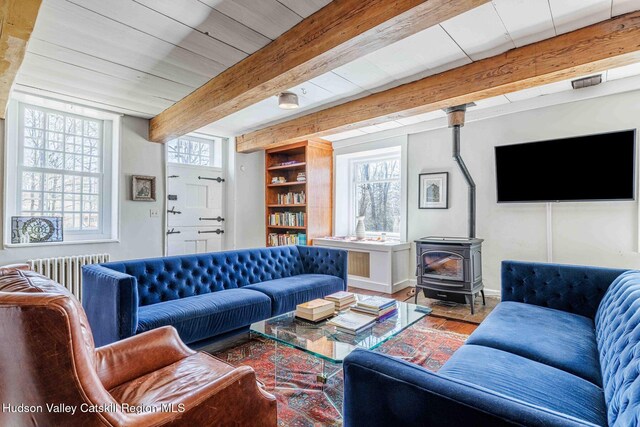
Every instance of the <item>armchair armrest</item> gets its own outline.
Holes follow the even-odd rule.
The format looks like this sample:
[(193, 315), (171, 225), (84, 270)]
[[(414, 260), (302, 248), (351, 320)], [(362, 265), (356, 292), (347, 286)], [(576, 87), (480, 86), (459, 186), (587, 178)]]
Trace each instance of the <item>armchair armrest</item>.
[(108, 390), (133, 379), (137, 378), (162, 368), (194, 354), (181, 340), (175, 328), (169, 326), (165, 326), (98, 348), (95, 353), (96, 357), (96, 369), (104, 387)]
[(345, 291), (348, 285), (348, 252), (345, 250), (321, 247), (305, 246), (297, 246), (299, 252), (301, 256), (304, 267), (306, 273), (311, 274), (321, 274), (332, 275), (343, 279), (344, 287)]
[(137, 327), (138, 299), (137, 282), (134, 277), (99, 265), (87, 265), (82, 268), (83, 282), (82, 303), (94, 335), (95, 346), (102, 346), (136, 334)]
[(602, 299), (607, 289), (616, 278), (627, 270), (599, 267), (513, 261), (502, 261), (502, 301), (514, 301), (556, 309), (593, 318)]
[(23, 263), (19, 263), (17, 264), (13, 264), (0, 266), (0, 272), (9, 272), (17, 270), (30, 270), (30, 268), (29, 264)]
[(379, 353), (363, 350), (356, 350), (344, 359), (345, 388), (344, 393), (344, 418), (346, 427), (362, 426), (375, 427), (391, 426), (416, 427), (447, 425), (448, 426), (502, 426), (525, 425), (566, 426), (582, 426), (586, 425), (583, 421), (506, 397), (484, 388), (433, 373), (411, 363)]

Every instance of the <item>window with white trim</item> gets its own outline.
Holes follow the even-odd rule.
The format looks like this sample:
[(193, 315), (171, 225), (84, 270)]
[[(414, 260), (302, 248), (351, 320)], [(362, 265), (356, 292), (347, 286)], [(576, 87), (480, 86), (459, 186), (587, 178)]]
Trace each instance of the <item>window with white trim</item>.
[[(43, 100), (42, 105), (16, 101), (11, 102), (7, 123), (7, 202), (9, 218), (5, 218), (5, 224), (10, 227), (10, 216), (41, 216), (62, 217), (64, 241), (113, 239), (117, 237), (113, 220), (117, 215), (117, 202), (112, 191), (114, 174), (113, 161), (115, 154), (113, 148), (114, 120), (106, 120), (99, 111), (89, 115), (75, 113), (87, 112), (86, 108), (72, 106), (53, 101)], [(65, 108), (55, 109), (51, 105)]]
[[(384, 233), (395, 238), (400, 236), (402, 205), (401, 154), (399, 150), (392, 153), (369, 155), (365, 155), (351, 159), (349, 168), (351, 185), (350, 194), (350, 204), (356, 217), (364, 217), (365, 228), (369, 234), (379, 234)], [(350, 233), (355, 234), (355, 222), (352, 222)]]
[(168, 142), (167, 147), (167, 156), (169, 163), (198, 166), (213, 167), (220, 167), (221, 163), (221, 139), (212, 137), (200, 137), (188, 135), (177, 138)]

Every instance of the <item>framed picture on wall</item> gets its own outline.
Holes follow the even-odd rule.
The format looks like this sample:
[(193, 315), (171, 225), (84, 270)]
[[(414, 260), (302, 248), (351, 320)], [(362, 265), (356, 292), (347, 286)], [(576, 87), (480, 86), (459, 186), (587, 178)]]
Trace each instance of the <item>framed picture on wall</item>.
[(137, 201), (156, 201), (156, 177), (150, 176), (132, 175), (132, 200)]
[(448, 172), (441, 172), (439, 173), (425, 173), (419, 174), (419, 209), (448, 209)]

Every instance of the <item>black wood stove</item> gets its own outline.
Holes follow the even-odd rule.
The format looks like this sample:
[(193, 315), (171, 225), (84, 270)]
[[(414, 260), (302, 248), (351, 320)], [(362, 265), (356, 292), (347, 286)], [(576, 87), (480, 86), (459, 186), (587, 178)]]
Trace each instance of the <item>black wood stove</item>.
[(416, 301), (420, 289), (424, 292), (425, 297), (453, 302), (470, 304), (472, 314), (474, 314), (474, 298), (479, 292), (482, 296), (483, 304), (485, 303), (482, 278), (481, 247), (483, 240), (474, 238), (436, 237), (427, 237), (416, 240), (417, 268), (417, 278)]
[(485, 305), (485, 300), (482, 279), (481, 249), (482, 239), (476, 238), (476, 186), (460, 154), (460, 131), (464, 123), (467, 104), (446, 109), (449, 125), (453, 133), (453, 157), (460, 169), (468, 185), (469, 233), (469, 238), (449, 237), (428, 237), (416, 240), (417, 268), (417, 287), (415, 297), (417, 303), (418, 292), (422, 289), (426, 297), (447, 301), (470, 304), (472, 314), (474, 314), (474, 299), (479, 292)]

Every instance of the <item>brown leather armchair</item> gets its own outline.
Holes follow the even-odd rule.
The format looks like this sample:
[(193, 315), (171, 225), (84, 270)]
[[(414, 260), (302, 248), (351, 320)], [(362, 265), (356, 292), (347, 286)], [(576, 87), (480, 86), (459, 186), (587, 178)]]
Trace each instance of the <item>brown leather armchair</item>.
[(81, 305), (64, 287), (34, 272), (13, 269), (0, 271), (0, 406), (0, 425), (131, 426), (276, 426), (276, 399), (258, 387), (253, 369), (246, 367), (235, 368), (205, 353), (192, 351), (184, 345), (172, 327), (164, 327), (95, 349), (91, 331)]

